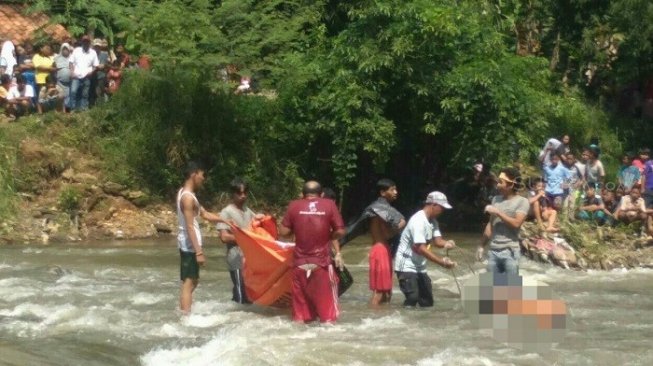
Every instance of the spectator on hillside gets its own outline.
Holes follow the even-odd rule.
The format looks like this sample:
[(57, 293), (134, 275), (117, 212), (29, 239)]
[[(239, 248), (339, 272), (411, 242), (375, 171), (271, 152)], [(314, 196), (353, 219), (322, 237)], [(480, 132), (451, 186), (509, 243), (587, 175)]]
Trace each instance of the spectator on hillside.
[(245, 94), (249, 92), (251, 88), (250, 83), (251, 79), (247, 76), (243, 76), (242, 78), (241, 76), (240, 84), (237, 88), (235, 92), (237, 94)]
[(614, 224), (616, 220), (615, 214), (619, 206), (620, 201), (616, 199), (615, 192), (607, 189), (604, 189), (601, 195), (602, 200), (604, 204), (604, 208), (603, 211), (605, 215), (605, 222), (610, 225)]
[(130, 57), (130, 56), (126, 51), (123, 45), (122, 44), (118, 44), (115, 48), (115, 54), (116, 60), (118, 60), (119, 61), (120, 69), (124, 69), (129, 67), (131, 62)]
[(601, 224), (605, 221), (605, 212), (603, 211), (605, 207), (603, 202), (601, 196), (596, 194), (595, 186), (589, 183), (586, 187), (584, 196), (578, 212), (577, 217), (582, 220), (591, 221)]
[(111, 97), (117, 92), (120, 87), (122, 80), (122, 71), (120, 68), (120, 61), (117, 60), (113, 62), (107, 75), (107, 79), (108, 83), (107, 84), (106, 91), (107, 95)]
[(72, 76), (71, 89), (71, 110), (86, 110), (89, 106), (89, 98), (91, 79), (93, 73), (99, 64), (97, 53), (90, 46), (90, 37), (86, 35), (81, 38), (81, 47), (75, 48), (70, 58), (70, 64)]
[(35, 69), (35, 77), (36, 87), (35, 92), (40, 96), (40, 89), (46, 86), (46, 78), (52, 73), (56, 70), (54, 66), (54, 59), (50, 45), (45, 44), (41, 46), (38, 53), (33, 56), (32, 61), (33, 65)]
[(586, 162), (585, 167), (585, 180), (588, 185), (592, 185), (596, 188), (604, 182), (605, 175), (605, 171), (602, 163), (599, 159), (599, 152), (598, 148), (594, 148), (590, 147), (585, 149), (582, 155)]
[[(33, 63), (33, 55), (34, 57), (33, 48), (31, 43), (25, 43), (21, 46), (18, 46), (17, 51), (18, 68), (18, 72), (24, 77), (26, 84), (30, 85), (34, 91), (36, 91), (36, 78), (35, 69)], [(32, 103), (34, 106), (37, 101), (37, 96), (35, 92), (35, 94)]]
[(653, 209), (653, 160), (650, 159), (650, 150), (647, 148), (643, 148), (645, 149), (640, 150), (640, 158), (644, 163), (644, 168), (642, 176), (642, 182), (641, 187), (642, 197), (644, 198), (647, 209)]
[(637, 167), (632, 165), (631, 155), (627, 153), (622, 156), (622, 165), (617, 175), (618, 181), (620, 186), (624, 188), (625, 192), (629, 192), (635, 184), (639, 184), (641, 177), (640, 171)]
[(30, 113), (34, 108), (33, 97), (34, 99), (34, 90), (32, 86), (27, 83), (23, 75), (20, 74), (16, 76), (16, 85), (10, 87), (7, 98), (7, 110), (8, 114), (16, 118)]
[(109, 60), (110, 56), (107, 50), (107, 42), (101, 39), (95, 39), (93, 42), (93, 48), (97, 55), (99, 63), (95, 73), (91, 76), (90, 96), (89, 101), (91, 106), (106, 101), (106, 96), (105, 92), (106, 88), (106, 81), (107, 71), (110, 64)]
[(550, 157), (552, 153), (553, 153), (560, 147), (561, 143), (560, 141), (554, 138), (550, 138), (547, 142), (544, 147), (540, 152), (538, 157), (540, 161), (545, 167), (551, 164)]
[(560, 160), (564, 163), (566, 163), (566, 155), (571, 152), (570, 143), (570, 136), (568, 135), (563, 135), (560, 140), (561, 143), (555, 151), (560, 157)]
[(137, 67), (142, 70), (149, 70), (151, 66), (151, 59), (149, 55), (141, 55), (138, 60), (137, 63)]
[[(529, 202), (532, 213), (541, 229), (546, 231), (553, 232), (558, 230), (555, 225), (557, 216), (557, 211), (553, 208), (546, 196), (544, 183), (541, 178), (533, 178), (530, 183), (532, 188), (529, 192)], [(547, 225), (543, 224), (546, 220)]]
[(646, 222), (647, 216), (647, 211), (644, 200), (641, 196), (640, 186), (636, 185), (631, 189), (629, 194), (623, 197), (615, 215), (621, 222), (628, 224), (635, 222)]
[(3, 43), (2, 48), (0, 52), (0, 58), (4, 59), (6, 63), (4, 74), (8, 75), (12, 77), (14, 73), (14, 69), (17, 64), (16, 51), (15, 46), (12, 40), (8, 40)]
[(56, 70), (56, 78), (57, 86), (63, 90), (64, 96), (63, 111), (65, 112), (70, 110), (70, 91), (71, 81), (70, 58), (70, 54), (73, 48), (67, 43), (62, 43), (59, 54), (54, 58), (54, 62)]
[(638, 153), (637, 157), (633, 159), (632, 164), (633, 166), (637, 167), (642, 175), (643, 175), (645, 166), (645, 162), (649, 159), (650, 150), (646, 148), (641, 148)]
[(41, 114), (47, 111), (53, 110), (60, 111), (64, 111), (63, 104), (64, 106), (65, 91), (59, 86), (58, 86), (54, 78), (50, 74), (46, 78), (46, 85), (40, 89), (37, 107), (39, 113)]
[(9, 90), (11, 86), (11, 80), (12, 80), (10, 76), (6, 74), (2, 74), (1, 76), (0, 74), (0, 107), (5, 109), (5, 113), (6, 115), (7, 107), (7, 101)]
[(560, 163), (560, 158), (557, 153), (552, 153), (550, 157), (551, 164), (543, 166), (543, 170), (546, 183), (545, 190), (547, 199), (552, 203), (554, 209), (558, 210), (562, 207), (562, 203), (565, 197), (564, 194), (564, 188), (566, 188), (568, 184), (567, 182), (571, 179), (571, 172)]

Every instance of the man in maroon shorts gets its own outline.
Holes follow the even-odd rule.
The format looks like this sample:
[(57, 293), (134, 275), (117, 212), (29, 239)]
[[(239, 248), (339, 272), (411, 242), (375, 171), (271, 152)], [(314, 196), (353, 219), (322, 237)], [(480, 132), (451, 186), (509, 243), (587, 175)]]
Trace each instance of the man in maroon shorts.
[[(286, 237), (295, 234), (294, 266), (292, 288), (292, 312), (293, 320), (299, 322), (309, 322), (319, 318), (321, 322), (335, 322), (339, 314), (338, 303), (337, 280), (330, 257), (329, 245), (338, 240), (344, 233), (344, 223), (334, 202), (329, 199), (321, 198), (322, 189), (319, 183), (314, 181), (307, 181), (302, 188), (303, 198), (291, 202), (281, 224), (280, 235)], [(336, 261), (341, 262), (340, 247), (334, 247)]]

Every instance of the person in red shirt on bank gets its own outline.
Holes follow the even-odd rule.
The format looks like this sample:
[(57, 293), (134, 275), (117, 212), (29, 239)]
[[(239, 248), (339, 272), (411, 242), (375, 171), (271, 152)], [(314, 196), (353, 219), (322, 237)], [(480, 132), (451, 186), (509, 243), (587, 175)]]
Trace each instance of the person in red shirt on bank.
[(342, 218), (334, 202), (329, 199), (321, 198), (322, 188), (317, 181), (309, 181), (304, 184), (302, 191), (303, 198), (291, 202), (283, 219), (280, 230), (280, 235), (286, 237), (295, 234), (295, 248), (294, 252), (292, 292), (292, 317), (295, 322), (310, 322), (317, 318), (324, 323), (331, 323), (336, 321), (339, 315), (338, 300), (337, 278), (330, 258), (329, 245), (333, 244), (335, 256), (335, 265), (339, 267), (344, 265), (337, 240), (343, 236), (345, 231)]

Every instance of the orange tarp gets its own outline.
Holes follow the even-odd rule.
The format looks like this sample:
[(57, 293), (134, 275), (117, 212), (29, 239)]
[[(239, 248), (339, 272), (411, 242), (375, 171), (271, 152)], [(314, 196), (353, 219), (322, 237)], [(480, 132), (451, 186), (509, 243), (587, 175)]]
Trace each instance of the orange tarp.
[(266, 231), (260, 228), (255, 228), (256, 232), (242, 229), (232, 226), (232, 231), (244, 256), (243, 265), (243, 275), (247, 296), (253, 303), (264, 306), (285, 307), (290, 306), (291, 296), (292, 275), (293, 245), (283, 248)]

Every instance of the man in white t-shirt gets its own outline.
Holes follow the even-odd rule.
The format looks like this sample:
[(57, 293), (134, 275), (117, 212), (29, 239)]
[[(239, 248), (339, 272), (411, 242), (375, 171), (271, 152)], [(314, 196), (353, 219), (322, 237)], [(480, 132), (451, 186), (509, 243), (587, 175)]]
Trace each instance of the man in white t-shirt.
[(9, 115), (19, 117), (29, 113), (34, 108), (33, 99), (35, 95), (33, 87), (27, 83), (22, 74), (18, 74), (16, 77), (16, 84), (10, 87), (7, 94), (7, 111)]
[(431, 245), (446, 249), (455, 248), (455, 242), (444, 240), (440, 231), (436, 218), (442, 214), (444, 210), (452, 208), (444, 194), (440, 192), (434, 191), (427, 196), (423, 209), (414, 214), (408, 222), (401, 236), (394, 263), (394, 269), (397, 274), (401, 291), (405, 296), (404, 306), (414, 307), (418, 304), (422, 307), (429, 307), (433, 305), (432, 285), (426, 267), (427, 259), (446, 268), (453, 268), (457, 264), (446, 257), (442, 258), (433, 253), (429, 250)]
[(88, 109), (89, 103), (89, 98), (91, 79), (92, 74), (99, 65), (99, 60), (96, 51), (90, 47), (90, 37), (86, 35), (81, 38), (81, 47), (75, 48), (70, 57), (70, 65), (72, 77), (70, 97), (71, 110), (84, 110)]

